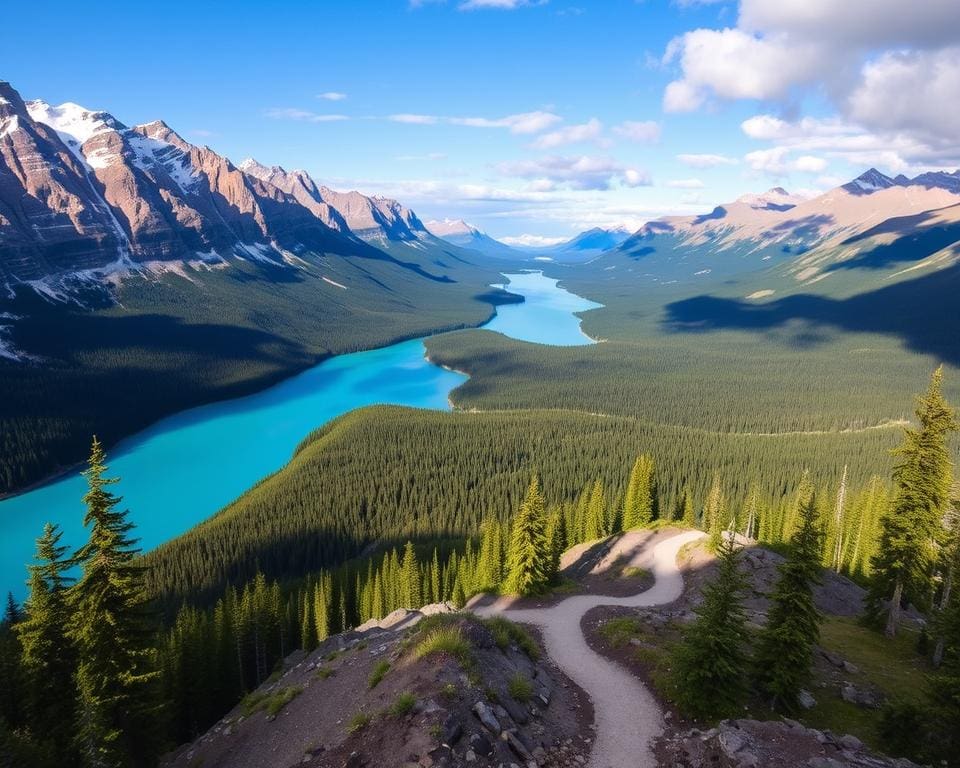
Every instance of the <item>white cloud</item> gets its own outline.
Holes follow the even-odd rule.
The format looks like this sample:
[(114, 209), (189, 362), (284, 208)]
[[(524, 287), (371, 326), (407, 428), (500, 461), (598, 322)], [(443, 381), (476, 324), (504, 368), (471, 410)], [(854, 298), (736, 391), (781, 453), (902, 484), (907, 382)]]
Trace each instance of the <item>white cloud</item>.
[(514, 10), (521, 7), (532, 5), (540, 5), (545, 4), (546, 0), (530, 1), (532, 0), (466, 0), (460, 3), (459, 8), (461, 10), (495, 9), (508, 10)]
[(561, 116), (545, 111), (534, 111), (526, 113), (520, 113), (497, 118), (466, 116), (442, 116), (412, 113), (403, 113), (390, 115), (387, 119), (393, 122), (420, 125), (428, 125), (445, 124), (478, 128), (505, 128), (515, 134), (532, 134), (539, 133), (562, 121)]
[(438, 123), (441, 119), (435, 116), (408, 113), (392, 114), (388, 118), (390, 121), (404, 124), (425, 125), (432, 125)]
[(873, 131), (855, 123), (838, 118), (819, 119), (808, 117), (792, 122), (768, 115), (757, 115), (743, 122), (741, 126), (745, 134), (751, 138), (773, 142), (777, 146), (797, 153), (814, 154), (831, 159), (839, 159), (859, 167), (877, 166), (891, 172), (900, 173), (919, 172), (933, 168), (956, 167), (960, 162), (960, 146), (949, 141), (937, 141), (928, 139), (917, 131)]
[(549, 247), (564, 242), (570, 238), (563, 237), (553, 237), (531, 234), (522, 234), (518, 236), (507, 236), (499, 238), (500, 242), (513, 246), (530, 247)]
[(695, 178), (688, 179), (682, 179), (668, 180), (665, 185), (670, 188), (693, 190), (702, 189), (706, 186), (702, 180)]
[(344, 100), (348, 97), (345, 93), (332, 91), (317, 94), (317, 98), (324, 100), (331, 101), (340, 101)]
[(295, 108), (273, 108), (268, 110), (265, 114), (268, 118), (275, 119), (301, 121), (319, 123), (345, 121), (350, 119), (348, 116), (340, 114), (320, 114), (306, 110)]
[(619, 136), (638, 143), (655, 143), (660, 139), (661, 133), (661, 128), (660, 124), (654, 121), (626, 121), (614, 127), (613, 132)]
[(535, 111), (533, 112), (516, 114), (494, 119), (479, 117), (458, 117), (442, 118), (447, 122), (456, 125), (483, 128), (508, 128), (513, 134), (532, 134), (539, 133), (562, 121), (561, 117), (553, 113), (545, 111)]
[(683, 77), (669, 84), (664, 97), (664, 109), (670, 112), (695, 111), (711, 94), (724, 99), (773, 99), (783, 97), (794, 84), (809, 82), (825, 72), (832, 64), (821, 45), (806, 41), (794, 42), (782, 36), (764, 38), (733, 28), (719, 30), (699, 29), (687, 33), (669, 45), (665, 59), (668, 63), (678, 56)]
[(586, 123), (567, 126), (562, 127), (554, 131), (542, 134), (530, 145), (538, 149), (549, 149), (572, 144), (595, 140), (599, 138), (602, 132), (602, 124), (597, 118), (593, 118)]
[(515, 162), (502, 163), (496, 167), (501, 174), (512, 177), (530, 179), (536, 182), (547, 182), (570, 189), (579, 190), (603, 190), (610, 189), (618, 185), (628, 187), (649, 186), (651, 182), (648, 174), (644, 171), (624, 166), (611, 158), (583, 156), (575, 157), (549, 156), (544, 158)]
[(960, 47), (952, 47), (937, 51), (889, 52), (864, 67), (862, 81), (849, 97), (848, 105), (851, 118), (876, 130), (914, 131), (931, 139), (960, 142), (960, 111), (957, 107), (957, 101), (960, 96)]
[(739, 161), (734, 158), (718, 154), (680, 154), (676, 156), (678, 161), (689, 167), (701, 169), (718, 167), (728, 165), (736, 165)]
[(748, 30), (766, 32), (779, 32), (809, 39), (831, 39), (844, 46), (862, 46), (868, 48), (904, 45), (923, 47), (942, 45), (956, 40), (960, 23), (960, 5), (954, 0), (922, 0), (910, 4), (899, 0), (770, 0), (741, 0), (738, 26)]
[(744, 159), (748, 166), (754, 171), (763, 173), (776, 178), (783, 177), (793, 171), (809, 173), (820, 173), (826, 169), (828, 163), (822, 158), (810, 155), (805, 155), (794, 158), (790, 157), (791, 149), (784, 146), (777, 146), (771, 148), (753, 151), (747, 154)]
[(819, 157), (809, 155), (805, 155), (797, 158), (793, 161), (792, 166), (797, 171), (809, 173), (822, 173), (827, 167), (827, 161)]
[(911, 137), (960, 147), (960, 114), (949, 107), (960, 90), (960, 3), (955, 0), (923, 0), (913, 3), (888, 0), (741, 0), (736, 25), (720, 29), (694, 29), (669, 42), (662, 63), (679, 67), (679, 75), (667, 87), (663, 96), (664, 110), (675, 112), (694, 111), (715, 99), (779, 101), (795, 107), (808, 92), (828, 97), (843, 119), (871, 132), (899, 132)]

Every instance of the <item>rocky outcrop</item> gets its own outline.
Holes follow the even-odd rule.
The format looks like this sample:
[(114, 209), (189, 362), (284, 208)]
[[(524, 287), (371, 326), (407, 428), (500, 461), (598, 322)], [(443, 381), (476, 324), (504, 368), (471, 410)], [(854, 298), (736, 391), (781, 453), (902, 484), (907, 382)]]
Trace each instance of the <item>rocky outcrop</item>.
[[(331, 768), (485, 767), (522, 765), (526, 768), (579, 768), (586, 765), (593, 737), (592, 710), (585, 694), (548, 660), (522, 647), (504, 631), (505, 624), (490, 625), (465, 615), (451, 614), (451, 606), (439, 603), (417, 611), (400, 610), (348, 633), (332, 637), (308, 656), (299, 651), (288, 658), (283, 673), (274, 677), (196, 741), (180, 748), (161, 763), (168, 768), (184, 768), (201, 764), (208, 768), (257, 768), (261, 766)], [(427, 636), (438, 630), (457, 633), (469, 643), (469, 651), (460, 659), (441, 651), (422, 658), (417, 649)], [(426, 614), (450, 614), (431, 619), (428, 628), (418, 626)], [(373, 668), (387, 669), (371, 684)], [(283, 701), (271, 710), (269, 701)]]
[[(209, 148), (190, 144), (161, 120), (129, 128), (108, 113), (89, 110), (70, 102), (56, 107), (41, 101), (25, 102), (9, 83), (0, 82), (0, 281), (9, 287), (69, 272), (126, 270), (149, 262), (237, 256), (282, 264), (286, 254), (308, 252), (371, 256), (376, 253), (352, 235), (343, 217), (317, 197), (317, 186), (305, 175), (246, 173)], [(391, 201), (380, 206), (408, 223), (419, 221), (413, 214)]]
[(431, 235), (413, 211), (394, 200), (377, 196), (369, 197), (358, 192), (337, 192), (325, 186), (320, 186), (303, 170), (286, 171), (280, 166), (265, 166), (250, 157), (241, 163), (240, 168), (246, 173), (272, 185), (291, 195), (331, 227), (344, 231), (349, 231), (364, 239), (374, 241), (415, 241)]
[(903, 758), (891, 758), (873, 753), (856, 737), (808, 728), (791, 719), (780, 721), (733, 720), (723, 721), (716, 727), (705, 731), (695, 729), (676, 733), (660, 740), (655, 748), (661, 764), (681, 768), (697, 768), (708, 765), (717, 768), (756, 768), (775, 765), (779, 768), (914, 768), (915, 764)]

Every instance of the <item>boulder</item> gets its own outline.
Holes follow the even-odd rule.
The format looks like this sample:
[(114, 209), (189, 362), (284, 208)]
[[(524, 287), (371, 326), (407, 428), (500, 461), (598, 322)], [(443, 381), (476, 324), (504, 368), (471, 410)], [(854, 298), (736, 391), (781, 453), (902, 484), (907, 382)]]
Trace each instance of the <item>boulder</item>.
[(502, 729), (501, 725), (494, 713), (485, 702), (479, 701), (474, 706), (472, 710), (484, 727), (492, 733), (499, 735)]

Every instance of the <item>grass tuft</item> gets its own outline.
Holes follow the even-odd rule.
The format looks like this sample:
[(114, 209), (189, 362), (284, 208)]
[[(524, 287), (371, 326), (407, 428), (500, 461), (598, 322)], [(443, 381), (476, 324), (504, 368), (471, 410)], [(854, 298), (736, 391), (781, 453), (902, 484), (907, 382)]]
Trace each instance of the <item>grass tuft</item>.
[(519, 673), (515, 673), (508, 682), (508, 693), (512, 698), (521, 703), (526, 703), (532, 698), (533, 692), (533, 687), (530, 681), (523, 675)]
[(368, 685), (370, 689), (374, 688), (381, 682), (391, 666), (389, 662), (385, 660), (380, 660), (375, 666), (368, 679)]
[(446, 654), (455, 658), (465, 664), (469, 659), (471, 647), (459, 627), (447, 626), (441, 626), (428, 632), (424, 638), (418, 643), (413, 652), (414, 658), (420, 659), (439, 654)]
[(411, 692), (402, 692), (397, 698), (391, 706), (389, 712), (393, 717), (402, 717), (410, 712), (416, 704), (417, 699)]
[(357, 712), (351, 719), (347, 727), (348, 734), (354, 734), (366, 728), (370, 723), (372, 718), (370, 714), (363, 712)]

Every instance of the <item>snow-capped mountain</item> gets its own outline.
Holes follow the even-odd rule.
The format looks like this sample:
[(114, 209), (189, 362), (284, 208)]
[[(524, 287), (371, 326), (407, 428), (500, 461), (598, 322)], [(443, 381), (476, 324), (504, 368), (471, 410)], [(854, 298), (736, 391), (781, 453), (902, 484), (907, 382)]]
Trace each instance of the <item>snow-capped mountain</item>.
[(513, 248), (491, 237), (476, 227), (460, 219), (429, 220), (425, 226), (433, 235), (461, 247), (479, 251), (485, 255), (500, 258), (522, 259), (523, 255)]
[(161, 121), (128, 127), (106, 112), (90, 110), (72, 103), (54, 106), (38, 100), (25, 103), (9, 83), (0, 83), (0, 281), (8, 286), (66, 272), (131, 268), (151, 262), (196, 259), (216, 261), (232, 255), (283, 262), (283, 252), (355, 252), (361, 244), (333, 227), (287, 192), (239, 169), (209, 148), (192, 145)]
[(377, 196), (367, 196), (355, 191), (337, 192), (325, 186), (320, 186), (303, 170), (286, 171), (278, 166), (266, 166), (249, 157), (238, 166), (246, 173), (273, 185), (293, 195), (301, 204), (313, 210), (331, 226), (354, 234), (368, 241), (417, 241), (428, 234), (427, 229), (414, 212), (395, 200)]

